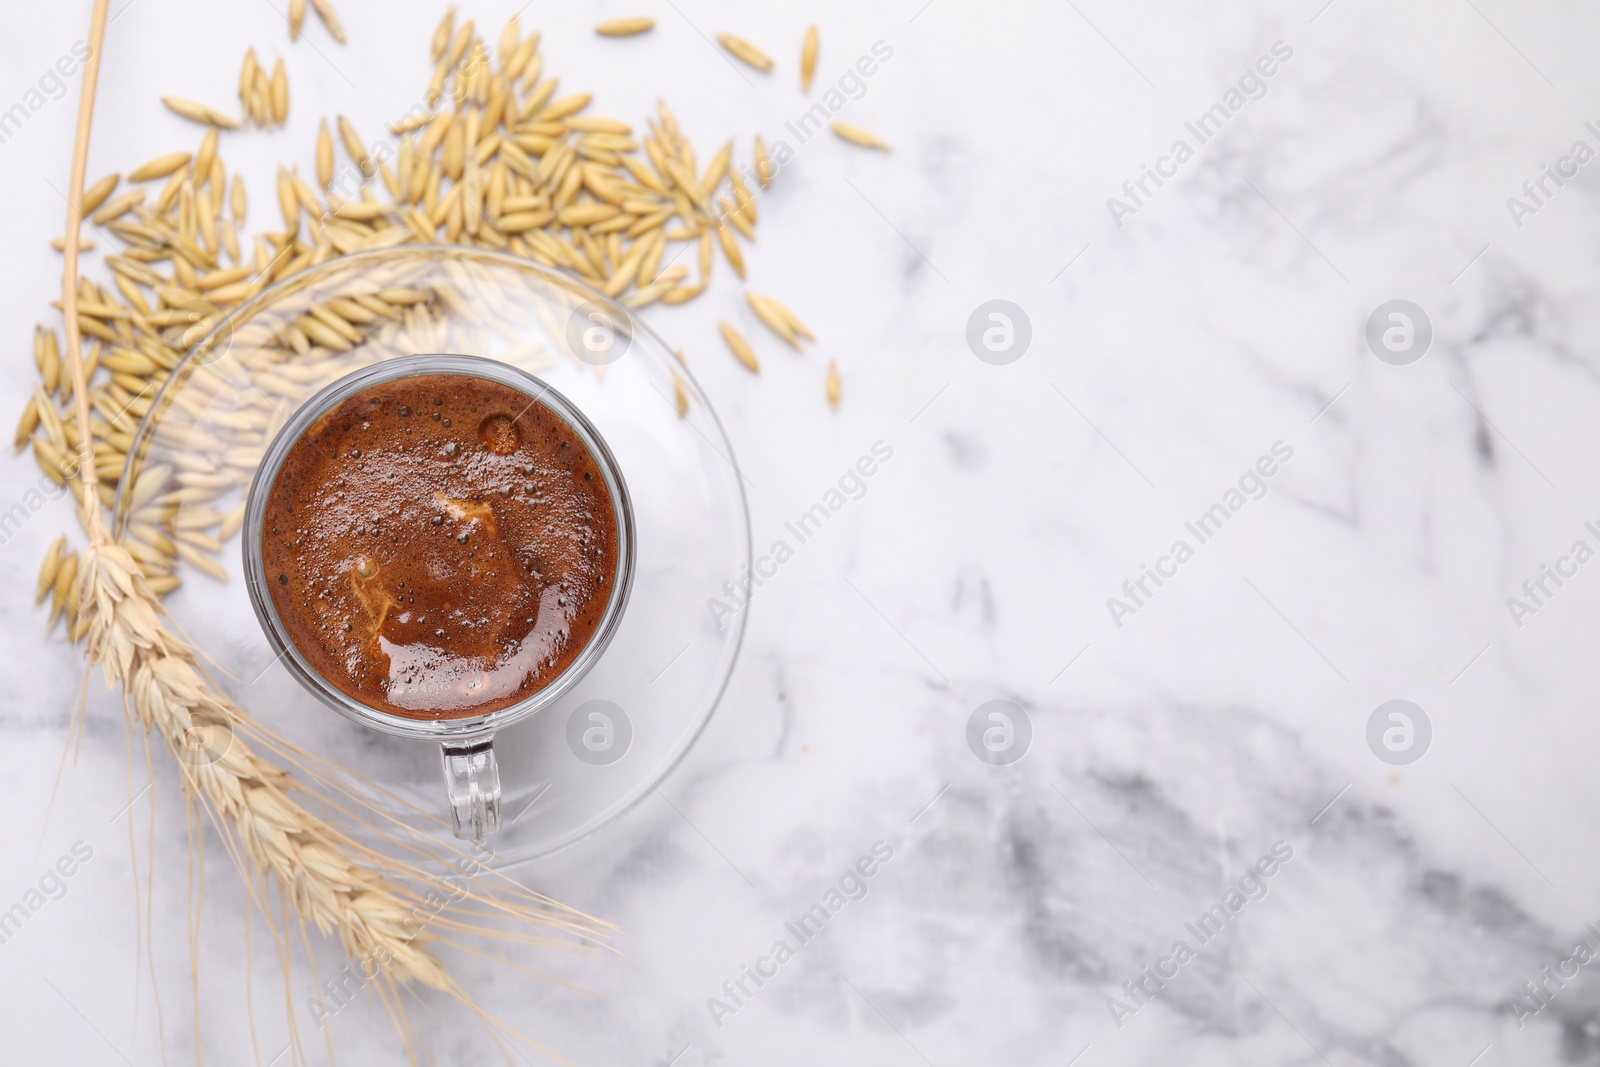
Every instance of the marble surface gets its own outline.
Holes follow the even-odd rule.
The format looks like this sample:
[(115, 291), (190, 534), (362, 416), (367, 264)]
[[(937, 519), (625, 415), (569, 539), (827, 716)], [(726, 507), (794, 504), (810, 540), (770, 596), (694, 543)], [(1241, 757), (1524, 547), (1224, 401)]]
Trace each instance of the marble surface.
[[(767, 343), (759, 380), (732, 363), (714, 336), (716, 319), (744, 314), (734, 285), (649, 320), (684, 351), (720, 409), (749, 480), (755, 544), (765, 547), (881, 440), (894, 456), (755, 596), (744, 652), (722, 706), (696, 748), (654, 795), (595, 837), (523, 873), (531, 885), (620, 925), (619, 954), (598, 965), (523, 951), (517, 961), (587, 993), (459, 955), (452, 963), (488, 1009), (572, 1064), (1478, 1064), (1590, 1063), (1600, 1059), (1600, 925), (1600, 812), (1592, 772), (1600, 566), (1573, 558), (1575, 541), (1600, 549), (1600, 475), (1591, 448), (1599, 405), (1600, 204), (1587, 151), (1600, 150), (1599, 15), (1580, 5), (1474, 0), (1018, 5), (913, 0), (756, 11), (708, 1), (607, 3), (527, 8), (553, 69), (611, 114), (640, 117), (663, 93), (701, 147), (758, 131), (795, 149), (762, 205), (750, 285), (786, 299), (821, 338), (803, 358)], [(82, 665), (25, 601), (41, 550), (73, 517), (50, 501), (0, 548), (6, 587), (0, 908), (23, 899), (61, 856), (74, 875), (0, 950), (6, 1061), (153, 1064), (192, 1056), (181, 814), (168, 773), (131, 805), (120, 706), (91, 683), (87, 726), (50, 804)], [(191, 136), (154, 103), (165, 92), (226, 103), (244, 47), (287, 56), (295, 103), (286, 132), (235, 138), (228, 158), (263, 184), (281, 158), (307, 163), (317, 115), (341, 111), (371, 130), (419, 92), (436, 4), (341, 2), (352, 44), (286, 43), (275, 4), (117, 0), (91, 171), (126, 167)], [(47, 239), (60, 231), (74, 105), (71, 96), (44, 106), (0, 147), (9, 245), (0, 302), (13, 372), (0, 382), (4, 411), (23, 403), (29, 329), (56, 293)], [(208, 1063), (254, 1063), (244, 1003), (250, 977), (261, 1063), (285, 1045), (275, 961), (244, 961), (238, 881), (213, 859), (198, 950)], [(814, 18), (823, 38), (815, 100), (879, 40), (893, 52), (838, 114), (894, 143), (887, 156), (785, 131), (807, 109), (793, 73), (802, 29)], [(0, 106), (16, 102), (84, 34), (86, 3), (9, 10), (0, 44)], [(1406, 366), (1379, 360), (1365, 339), (1369, 315), (1396, 298), (1415, 302), (1432, 325), (1431, 347)], [(439, 1064), (497, 1056), (476, 1020), (434, 996), (411, 1009)], [(969, 718), (994, 699), (1024, 710), (1032, 731), (1023, 759), (993, 766), (968, 747)], [(1022, 309), (1032, 341), (1013, 363), (981, 361), (966, 341), (970, 315), (995, 298)], [(394, 1035), (375, 1000), (331, 1019), (332, 1046), (350, 1062), (398, 1062)], [(1368, 741), (1368, 720), (1388, 700), (1413, 701), (1432, 727), (1423, 757), (1395, 754)], [(771, 48), (781, 69), (765, 78), (723, 63), (705, 38), (726, 28)], [(152, 802), (161, 821), (153, 897), (134, 897), (128, 842), (147, 833)], [(595, 20), (639, 11), (661, 22), (649, 39), (598, 42)], [(0, 503), (23, 501), (39, 475), (28, 459), (0, 466)], [(837, 415), (823, 403), (822, 367), (837, 358), (846, 394)], [(150, 907), (155, 962), (135, 952), (135, 909)], [(829, 920), (813, 937), (788, 926), (818, 903)], [(1186, 527), (1220, 503), (1227, 518), (1203, 539)], [(513, 5), (467, 5), (496, 30)]]

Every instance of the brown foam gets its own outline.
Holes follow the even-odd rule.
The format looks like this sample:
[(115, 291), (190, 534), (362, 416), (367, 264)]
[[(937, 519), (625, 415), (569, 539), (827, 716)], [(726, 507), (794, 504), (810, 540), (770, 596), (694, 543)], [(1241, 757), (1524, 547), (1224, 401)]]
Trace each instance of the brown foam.
[(611, 595), (617, 568), (617, 523), (611, 500), (595, 461), (575, 432), (559, 416), (521, 392), (495, 382), (456, 375), (426, 375), (375, 385), (349, 398), (315, 422), (289, 450), (267, 495), (263, 535), (264, 569), (274, 606), (291, 641), (316, 671), (345, 694), (375, 709), (412, 718), (451, 719), (486, 713), (525, 700), (561, 673), (593, 637)]

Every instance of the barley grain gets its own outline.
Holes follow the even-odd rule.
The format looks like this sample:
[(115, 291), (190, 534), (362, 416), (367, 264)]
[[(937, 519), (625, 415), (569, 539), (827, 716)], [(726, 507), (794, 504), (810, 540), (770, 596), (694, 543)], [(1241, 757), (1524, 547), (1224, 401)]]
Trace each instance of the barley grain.
[(279, 127), (287, 122), (289, 103), (289, 90), (285, 64), (281, 57), (275, 61), (270, 80), (270, 94), (272, 118)]
[(39, 572), (36, 584), (35, 604), (42, 603), (50, 593), (61, 562), (63, 551), (67, 545), (67, 537), (63, 534), (52, 541), (47, 550)]
[(27, 446), (30, 438), (39, 424), (38, 408), (35, 400), (31, 395), (24, 405), (14, 436), (14, 448), (19, 451)]
[(533, 122), (552, 122), (574, 114), (588, 106), (592, 99), (592, 93), (583, 92), (570, 95), (552, 102), (533, 115)]
[(736, 239), (728, 226), (718, 222), (715, 228), (717, 239), (730, 265), (741, 280), (746, 276), (744, 261)]
[(791, 310), (775, 299), (770, 297), (761, 298), (767, 306), (785, 321), (791, 330), (797, 335), (810, 341), (815, 341), (815, 336)]
[(513, 14), (507, 21), (499, 38), (498, 53), (501, 58), (502, 66), (507, 63), (517, 48), (521, 40), (518, 14)]
[(411, 113), (388, 126), (390, 132), (397, 135), (412, 133), (426, 126), (435, 118), (433, 114), (421, 108), (417, 108)]
[(770, 56), (748, 41), (729, 33), (718, 33), (716, 39), (729, 53), (756, 70), (766, 73), (773, 69), (774, 63)]
[(814, 74), (818, 55), (819, 37), (816, 25), (812, 24), (808, 28), (803, 39), (800, 64), (800, 80), (803, 93), (808, 93)]
[(164, 596), (178, 588), (182, 581), (178, 576), (169, 574), (146, 575), (145, 584), (153, 594), (159, 597)]
[(310, 0), (311, 5), (331, 35), (338, 42), (342, 44), (346, 42), (346, 34), (330, 0)]
[(462, 59), (473, 39), (474, 21), (469, 19), (458, 29), (441, 61), (442, 65), (447, 68), (453, 68)]
[(610, 219), (619, 214), (618, 209), (614, 206), (602, 203), (584, 203), (565, 208), (557, 216), (557, 220), (563, 225), (571, 227), (584, 227)]
[(676, 288), (676, 282), (672, 280), (666, 280), (642, 286), (621, 299), (623, 306), (630, 308), (637, 308), (644, 307), (661, 299)]
[(529, 211), (519, 211), (508, 214), (499, 219), (496, 226), (503, 234), (519, 234), (547, 225), (555, 217), (553, 212), (547, 209), (537, 209)]
[(209, 180), (212, 165), (216, 158), (217, 138), (217, 127), (210, 127), (202, 137), (201, 143), (189, 168), (191, 179), (197, 183)]
[(128, 178), (130, 182), (141, 182), (169, 176), (188, 164), (192, 157), (190, 153), (181, 151), (167, 154), (151, 160), (130, 172)]
[(48, 329), (42, 326), (36, 326), (34, 336), (34, 359), (41, 376), (47, 394), (55, 393), (60, 380), (61, 363), (56, 335), (53, 329)]
[(180, 116), (195, 122), (230, 129), (238, 127), (239, 121), (223, 114), (204, 104), (173, 96), (161, 97), (163, 103), (167, 108)]
[[(504, 71), (508, 82), (515, 82), (526, 73), (529, 63), (533, 61), (540, 41), (540, 34), (536, 31), (518, 45), (515, 51), (510, 54), (506, 61)], [(508, 115), (515, 113), (508, 110)]]
[(279, 166), (277, 182), (277, 191), (281, 215), (287, 227), (294, 231), (299, 229), (300, 204), (287, 170)]
[(708, 164), (705, 172), (699, 183), (700, 188), (708, 194), (714, 192), (728, 172), (728, 167), (734, 142), (730, 139), (723, 147), (716, 152)]
[(179, 540), (175, 545), (179, 558), (219, 581), (226, 582), (228, 578), (227, 570), (210, 555), (195, 547), (186, 540)]
[(453, 181), (459, 180), (465, 166), (466, 136), (465, 124), (454, 121), (445, 137), (441, 158), (442, 171)]
[[(52, 605), (50, 611), (50, 619), (51, 623), (68, 607), (69, 597), (73, 594), (79, 563), (77, 552), (70, 552), (61, 559), (51, 582)], [(74, 621), (70, 616), (68, 620), (69, 625)]]
[(746, 341), (733, 327), (724, 321), (719, 321), (718, 325), (723, 338), (727, 346), (738, 361), (747, 369), (753, 373), (759, 373), (759, 363), (754, 352)]
[(751, 222), (740, 208), (726, 198), (718, 198), (717, 205), (722, 213), (722, 218), (736, 229), (748, 240), (753, 242), (755, 238), (754, 228)]
[(534, 44), (534, 49), (518, 77), (518, 90), (525, 94), (539, 82), (543, 65), (542, 56), (537, 50), (537, 41), (540, 34), (536, 33), (529, 38)]
[(97, 225), (103, 226), (119, 218), (144, 200), (145, 192), (141, 189), (129, 189), (110, 199), (92, 214), (91, 221)]
[(315, 159), (317, 176), (320, 186), (325, 189), (330, 187), (333, 179), (334, 153), (332, 139), (326, 118), (320, 120), (316, 143)]
[(239, 531), (243, 523), (245, 512), (245, 505), (241, 503), (225, 515), (219, 527), (217, 536), (219, 540), (226, 541)]
[(858, 146), (884, 151), (891, 151), (891, 146), (864, 129), (841, 121), (835, 120), (830, 123), (830, 129), (839, 137)]
[(617, 37), (630, 36), (647, 32), (655, 26), (654, 19), (647, 17), (624, 17), (603, 21), (595, 27), (595, 32), (603, 36)]
[(698, 246), (698, 263), (701, 282), (702, 287), (708, 283), (712, 266), (712, 236), (710, 230), (702, 230), (699, 235)]
[[(640, 285), (648, 285), (660, 280), (659, 264), (665, 250), (666, 240), (664, 232), (658, 229), (650, 231), (650, 247), (641, 259), (638, 276)], [(671, 280), (675, 282), (687, 273), (687, 266), (670, 267)]]
[(799, 340), (795, 333), (783, 316), (773, 308), (767, 299), (748, 291), (745, 295), (748, 304), (760, 320), (771, 330), (794, 349), (799, 350)]
[(336, 120), (342, 142), (347, 152), (364, 177), (371, 178), (376, 172), (374, 165), (355, 128), (344, 116), (340, 115)]
[(247, 99), (243, 106), (243, 111), (257, 127), (265, 127), (271, 125), (270, 105), (268, 99), (270, 92), (270, 79), (265, 72), (257, 68), (254, 73)]
[(430, 57), (433, 62), (438, 63), (442, 57), (451, 40), (454, 26), (455, 8), (451, 7), (446, 12), (435, 29), (430, 46)]
[(242, 62), (239, 80), (239, 98), (243, 107), (248, 110), (250, 94), (254, 85), (255, 75), (259, 68), (259, 64), (253, 48), (248, 48)]
[(763, 188), (769, 187), (776, 170), (768, 154), (767, 149), (761, 136), (757, 134), (754, 141), (754, 161), (757, 179)]
[(563, 124), (568, 129), (602, 135), (614, 135), (610, 137), (594, 137), (587, 139), (596, 145), (620, 151), (633, 151), (637, 145), (628, 138), (632, 131), (631, 125), (619, 120), (598, 116), (575, 115), (565, 120)]
[(113, 173), (107, 175), (85, 190), (80, 208), (80, 217), (91, 215), (103, 204), (115, 189), (120, 179), (120, 175)]
[[(677, 413), (680, 418), (686, 417), (689, 405), (689, 399), (682, 380), (675, 370), (671, 372), (674, 389), (674, 405)], [(681, 353), (677, 353), (681, 362)]]

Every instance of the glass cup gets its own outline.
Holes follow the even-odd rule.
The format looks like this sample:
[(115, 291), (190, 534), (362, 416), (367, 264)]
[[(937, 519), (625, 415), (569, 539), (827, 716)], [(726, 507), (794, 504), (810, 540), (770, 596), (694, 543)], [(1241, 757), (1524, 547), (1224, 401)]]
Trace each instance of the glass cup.
[[(474, 355), (421, 354), (390, 359), (340, 378), (307, 400), (270, 442), (248, 492), (242, 533), (246, 585), (253, 609), (274, 651), (301, 685), (329, 707), (359, 725), (388, 734), (440, 743), (453, 831), (458, 838), (481, 840), (498, 831), (501, 790), (493, 743), (495, 733), (525, 719), (553, 703), (574, 686), (600, 658), (618, 626), (631, 589), (635, 558), (635, 523), (630, 497), (614, 456), (590, 421), (563, 395), (537, 377), (508, 364)], [(263, 531), (267, 497), (288, 451), (315, 422), (347, 398), (374, 385), (420, 375), (456, 375), (492, 381), (519, 391), (564, 421), (584, 443), (599, 469), (613, 505), (618, 540), (617, 567), (610, 598), (593, 635), (564, 671), (524, 701), (484, 714), (436, 720), (413, 719), (376, 709), (344, 693), (313, 668), (287, 634), (268, 589), (263, 560)]]

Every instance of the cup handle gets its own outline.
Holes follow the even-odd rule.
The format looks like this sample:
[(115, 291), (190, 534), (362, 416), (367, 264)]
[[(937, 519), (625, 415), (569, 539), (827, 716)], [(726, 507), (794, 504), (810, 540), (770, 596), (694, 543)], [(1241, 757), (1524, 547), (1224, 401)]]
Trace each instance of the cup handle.
[(491, 738), (463, 746), (441, 745), (446, 787), (451, 810), (453, 832), (458, 839), (482, 840), (495, 834), (499, 827), (501, 791), (497, 764)]

